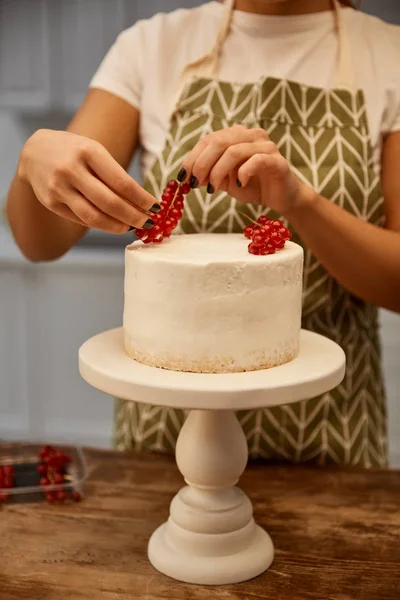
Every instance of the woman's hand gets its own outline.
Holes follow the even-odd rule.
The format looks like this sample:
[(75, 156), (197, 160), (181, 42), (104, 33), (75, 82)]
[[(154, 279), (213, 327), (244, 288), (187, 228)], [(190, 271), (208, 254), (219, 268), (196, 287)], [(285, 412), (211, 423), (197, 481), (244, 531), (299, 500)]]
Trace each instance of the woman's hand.
[(93, 140), (73, 133), (61, 131), (39, 130), (28, 140), (22, 153), (18, 173), (20, 178), (31, 186), (39, 202), (49, 210), (66, 219), (83, 226), (117, 234), (126, 232), (132, 227), (142, 227), (151, 228), (152, 222), (147, 211), (157, 212), (159, 206), (154, 203), (154, 198), (136, 183), (101, 144)]
[(304, 200), (312, 190), (298, 180), (292, 172), (287, 161), (282, 155), (263, 129), (251, 129), (241, 126), (233, 127), (215, 132), (202, 139), (189, 154), (183, 163), (183, 169), (177, 177), (183, 181), (190, 181), (191, 187), (208, 185), (208, 192), (223, 190), (240, 201), (266, 205), (285, 217)]

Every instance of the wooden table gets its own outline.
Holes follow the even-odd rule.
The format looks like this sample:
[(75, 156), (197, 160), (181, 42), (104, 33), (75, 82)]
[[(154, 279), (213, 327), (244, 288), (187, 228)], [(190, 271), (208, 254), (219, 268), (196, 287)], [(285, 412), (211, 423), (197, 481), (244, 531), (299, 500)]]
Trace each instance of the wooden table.
[(398, 600), (400, 596), (400, 471), (321, 470), (314, 468), (256, 465), (249, 466), (241, 481), (241, 487), (252, 497), (258, 522), (268, 530), (274, 540), (276, 551), (275, 561), (267, 573), (249, 582), (223, 587), (198, 587), (174, 581), (156, 572), (148, 562), (146, 554), (147, 541), (156, 526), (166, 519), (170, 501), (183, 482), (172, 458), (153, 455), (137, 455), (88, 450), (89, 474), (85, 500), (80, 504), (53, 506), (45, 504), (13, 504), (0, 509), (0, 600), (296, 600)]

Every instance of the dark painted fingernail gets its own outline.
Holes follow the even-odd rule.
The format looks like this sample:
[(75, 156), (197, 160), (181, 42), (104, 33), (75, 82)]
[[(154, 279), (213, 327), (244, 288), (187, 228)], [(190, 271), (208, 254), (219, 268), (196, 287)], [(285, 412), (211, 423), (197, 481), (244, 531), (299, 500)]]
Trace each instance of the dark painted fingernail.
[(214, 188), (212, 184), (210, 182), (207, 186), (207, 193), (209, 194), (213, 194), (214, 192)]
[(131, 228), (130, 226), (128, 230), (129, 232), (135, 229), (132, 225)]
[(149, 212), (151, 212), (155, 214), (159, 213), (161, 209), (161, 205), (157, 203), (155, 203), (149, 210)]
[(240, 188), (242, 187), (242, 184), (238, 178), (236, 181), (237, 186)]
[(198, 185), (198, 180), (196, 176), (194, 175), (192, 175), (190, 179), (190, 186), (192, 189), (197, 187)]
[(181, 183), (186, 179), (187, 173), (186, 169), (183, 167), (182, 167), (179, 172), (177, 176), (177, 181)]
[(143, 226), (143, 229), (148, 230), (153, 228), (155, 224), (153, 220), (152, 219), (148, 219)]

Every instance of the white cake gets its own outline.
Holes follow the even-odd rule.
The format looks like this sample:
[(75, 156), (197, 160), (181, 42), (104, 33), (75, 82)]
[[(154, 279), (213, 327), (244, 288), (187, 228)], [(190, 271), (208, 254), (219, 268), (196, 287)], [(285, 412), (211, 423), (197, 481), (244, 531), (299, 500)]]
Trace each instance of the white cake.
[(145, 245), (139, 241), (127, 246), (125, 254), (125, 300), (123, 322), (125, 350), (131, 358), (148, 365), (172, 370), (202, 373), (219, 373), (249, 371), (274, 367), (294, 359), (298, 353), (301, 321), (303, 250), (297, 244), (286, 242), (285, 247), (274, 255), (256, 256), (247, 253), (248, 240), (241, 234), (196, 234), (174, 236), (160, 244)]

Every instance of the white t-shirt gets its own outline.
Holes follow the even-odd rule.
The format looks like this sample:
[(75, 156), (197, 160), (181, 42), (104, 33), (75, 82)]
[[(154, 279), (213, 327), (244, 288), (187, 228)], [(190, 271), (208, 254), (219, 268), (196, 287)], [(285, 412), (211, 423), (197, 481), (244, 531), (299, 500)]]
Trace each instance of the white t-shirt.
[[(221, 2), (212, 1), (193, 9), (180, 9), (167, 14), (161, 12), (150, 19), (140, 21), (121, 33), (103, 60), (89, 86), (106, 90), (122, 98), (140, 111), (140, 142), (143, 149), (144, 175), (154, 160), (162, 151), (169, 124), (171, 105), (179, 88), (180, 76), (186, 65), (208, 52), (213, 45), (225, 14), (225, 9)], [(254, 14), (235, 10), (230, 33), (225, 42), (219, 65), (218, 78), (226, 81), (243, 83), (254, 82), (265, 76), (287, 79), (315, 87), (328, 88), (335, 86), (338, 42), (333, 11), (296, 16), (274, 16)], [(388, 24), (375, 17), (347, 8), (342, 8), (344, 20), (350, 42), (353, 66), (357, 87), (365, 91), (372, 144), (378, 169), (383, 136), (400, 129), (400, 27)]]

